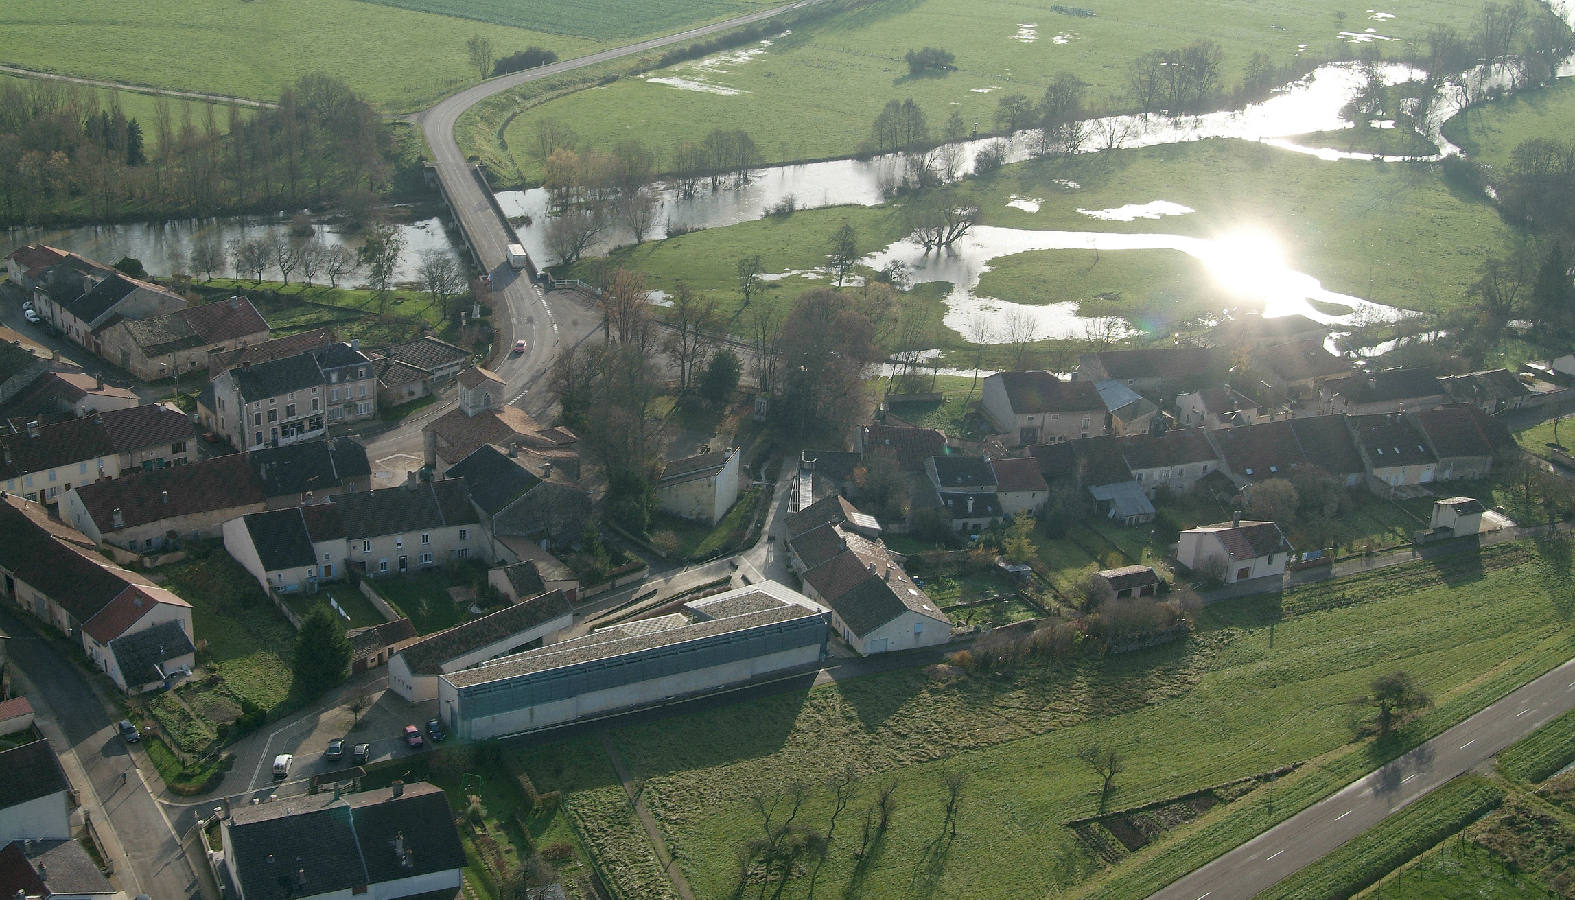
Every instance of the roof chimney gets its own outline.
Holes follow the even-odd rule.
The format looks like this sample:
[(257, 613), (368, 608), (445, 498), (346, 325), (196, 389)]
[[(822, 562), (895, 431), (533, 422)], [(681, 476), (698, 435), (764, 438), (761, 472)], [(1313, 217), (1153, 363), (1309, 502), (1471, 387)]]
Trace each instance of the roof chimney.
[(359, 349), (359, 338), (353, 338), (350, 344), (351, 349), (358, 351)]
[(112, 527), (116, 529), (124, 528), (124, 520), (122, 508), (116, 507), (112, 510), (111, 519)]
[(169, 500), (169, 495), (167, 490), (161, 490), (161, 502), (164, 504), (168, 504)]
[(102, 391), (105, 387), (105, 382), (102, 373), (95, 374), (95, 390)]
[(1233, 527), (1239, 527), (1241, 523), (1241, 511), (1238, 509), (1233, 511), (1233, 518), (1232, 523)]
[(404, 787), (404, 781), (396, 779), (391, 786), (392, 796), (397, 797), (402, 796)]
[(29, 437), (36, 438), (39, 436), (39, 424), (38, 420), (31, 420), (27, 422), (26, 428)]

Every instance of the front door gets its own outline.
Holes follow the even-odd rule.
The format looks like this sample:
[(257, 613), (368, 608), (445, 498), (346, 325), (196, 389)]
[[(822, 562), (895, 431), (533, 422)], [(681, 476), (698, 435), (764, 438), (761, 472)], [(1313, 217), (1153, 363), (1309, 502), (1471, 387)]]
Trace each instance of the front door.
[(398, 570), (401, 574), (407, 572), (408, 566), (408, 556), (401, 555), (398, 559)]

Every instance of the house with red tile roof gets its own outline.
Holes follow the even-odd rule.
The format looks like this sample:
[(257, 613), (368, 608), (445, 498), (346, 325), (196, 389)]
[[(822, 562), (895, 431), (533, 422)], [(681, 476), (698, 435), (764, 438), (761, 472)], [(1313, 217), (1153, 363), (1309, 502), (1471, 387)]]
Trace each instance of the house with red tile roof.
[(149, 381), (182, 375), (205, 379), (210, 355), (216, 352), (226, 352), (267, 341), (270, 336), (270, 328), (248, 298), (233, 296), (227, 299), (138, 319), (119, 317), (101, 328), (98, 335), (102, 356), (142, 380)]

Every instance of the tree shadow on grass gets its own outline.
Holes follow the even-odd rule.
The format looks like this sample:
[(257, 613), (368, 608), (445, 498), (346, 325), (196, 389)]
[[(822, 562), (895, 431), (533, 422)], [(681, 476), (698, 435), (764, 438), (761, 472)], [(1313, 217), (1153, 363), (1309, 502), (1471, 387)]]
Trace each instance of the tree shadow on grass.
[(1567, 532), (1558, 532), (1536, 539), (1537, 552), (1544, 562), (1544, 589), (1560, 618), (1567, 620), (1575, 617), (1575, 574), (1572, 569), (1575, 559), (1570, 536)]

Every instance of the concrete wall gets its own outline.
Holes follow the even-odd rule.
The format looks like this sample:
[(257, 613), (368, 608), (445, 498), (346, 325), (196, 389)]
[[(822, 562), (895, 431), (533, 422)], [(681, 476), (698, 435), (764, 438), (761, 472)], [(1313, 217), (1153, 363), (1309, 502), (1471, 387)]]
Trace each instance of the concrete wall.
[(1020, 512), (1027, 512), (1034, 515), (1039, 513), (1047, 498), (1047, 492), (1041, 491), (1020, 491), (1018, 492), (998, 492), (997, 497), (1005, 517), (1009, 518), (1016, 515)]
[[(191, 608), (166, 603), (158, 603), (134, 623), (124, 634), (132, 634), (140, 632), (169, 621), (179, 622), (182, 629), (195, 646), (196, 641), (191, 620)], [(105, 673), (122, 691), (139, 692), (144, 689), (144, 685), (129, 685), (120, 669), (116, 658), (107, 645), (101, 645), (84, 630), (81, 637), (84, 651), (96, 666)], [(195, 665), (190, 653), (176, 661), (177, 665)]]
[(369, 892), (362, 897), (370, 896), (372, 900), (392, 900), (440, 890), (455, 891), (459, 889), (461, 880), (460, 869), (451, 869), (379, 883), (369, 886)]
[(658, 501), (662, 509), (684, 518), (708, 522), (713, 525), (720, 521), (737, 501), (739, 492), (739, 452), (734, 450), (721, 470), (715, 476), (695, 479), (657, 488)]
[(565, 723), (592, 716), (659, 703), (667, 699), (738, 686), (765, 675), (817, 662), (821, 656), (822, 644), (812, 644), (762, 656), (581, 695), (568, 699), (515, 709), (506, 713), (472, 719), (467, 718), (458, 692), (447, 679), (439, 679), (439, 709), (449, 727), (466, 740), (481, 740)]
[(417, 675), (412, 672), (402, 653), (395, 653), (388, 659), (388, 686), (397, 694), (411, 703), (419, 703), (437, 699), (439, 695), (439, 678), (434, 675)]
[(0, 847), (14, 840), (71, 840), (67, 795), (65, 791), (59, 791), (0, 811)]

